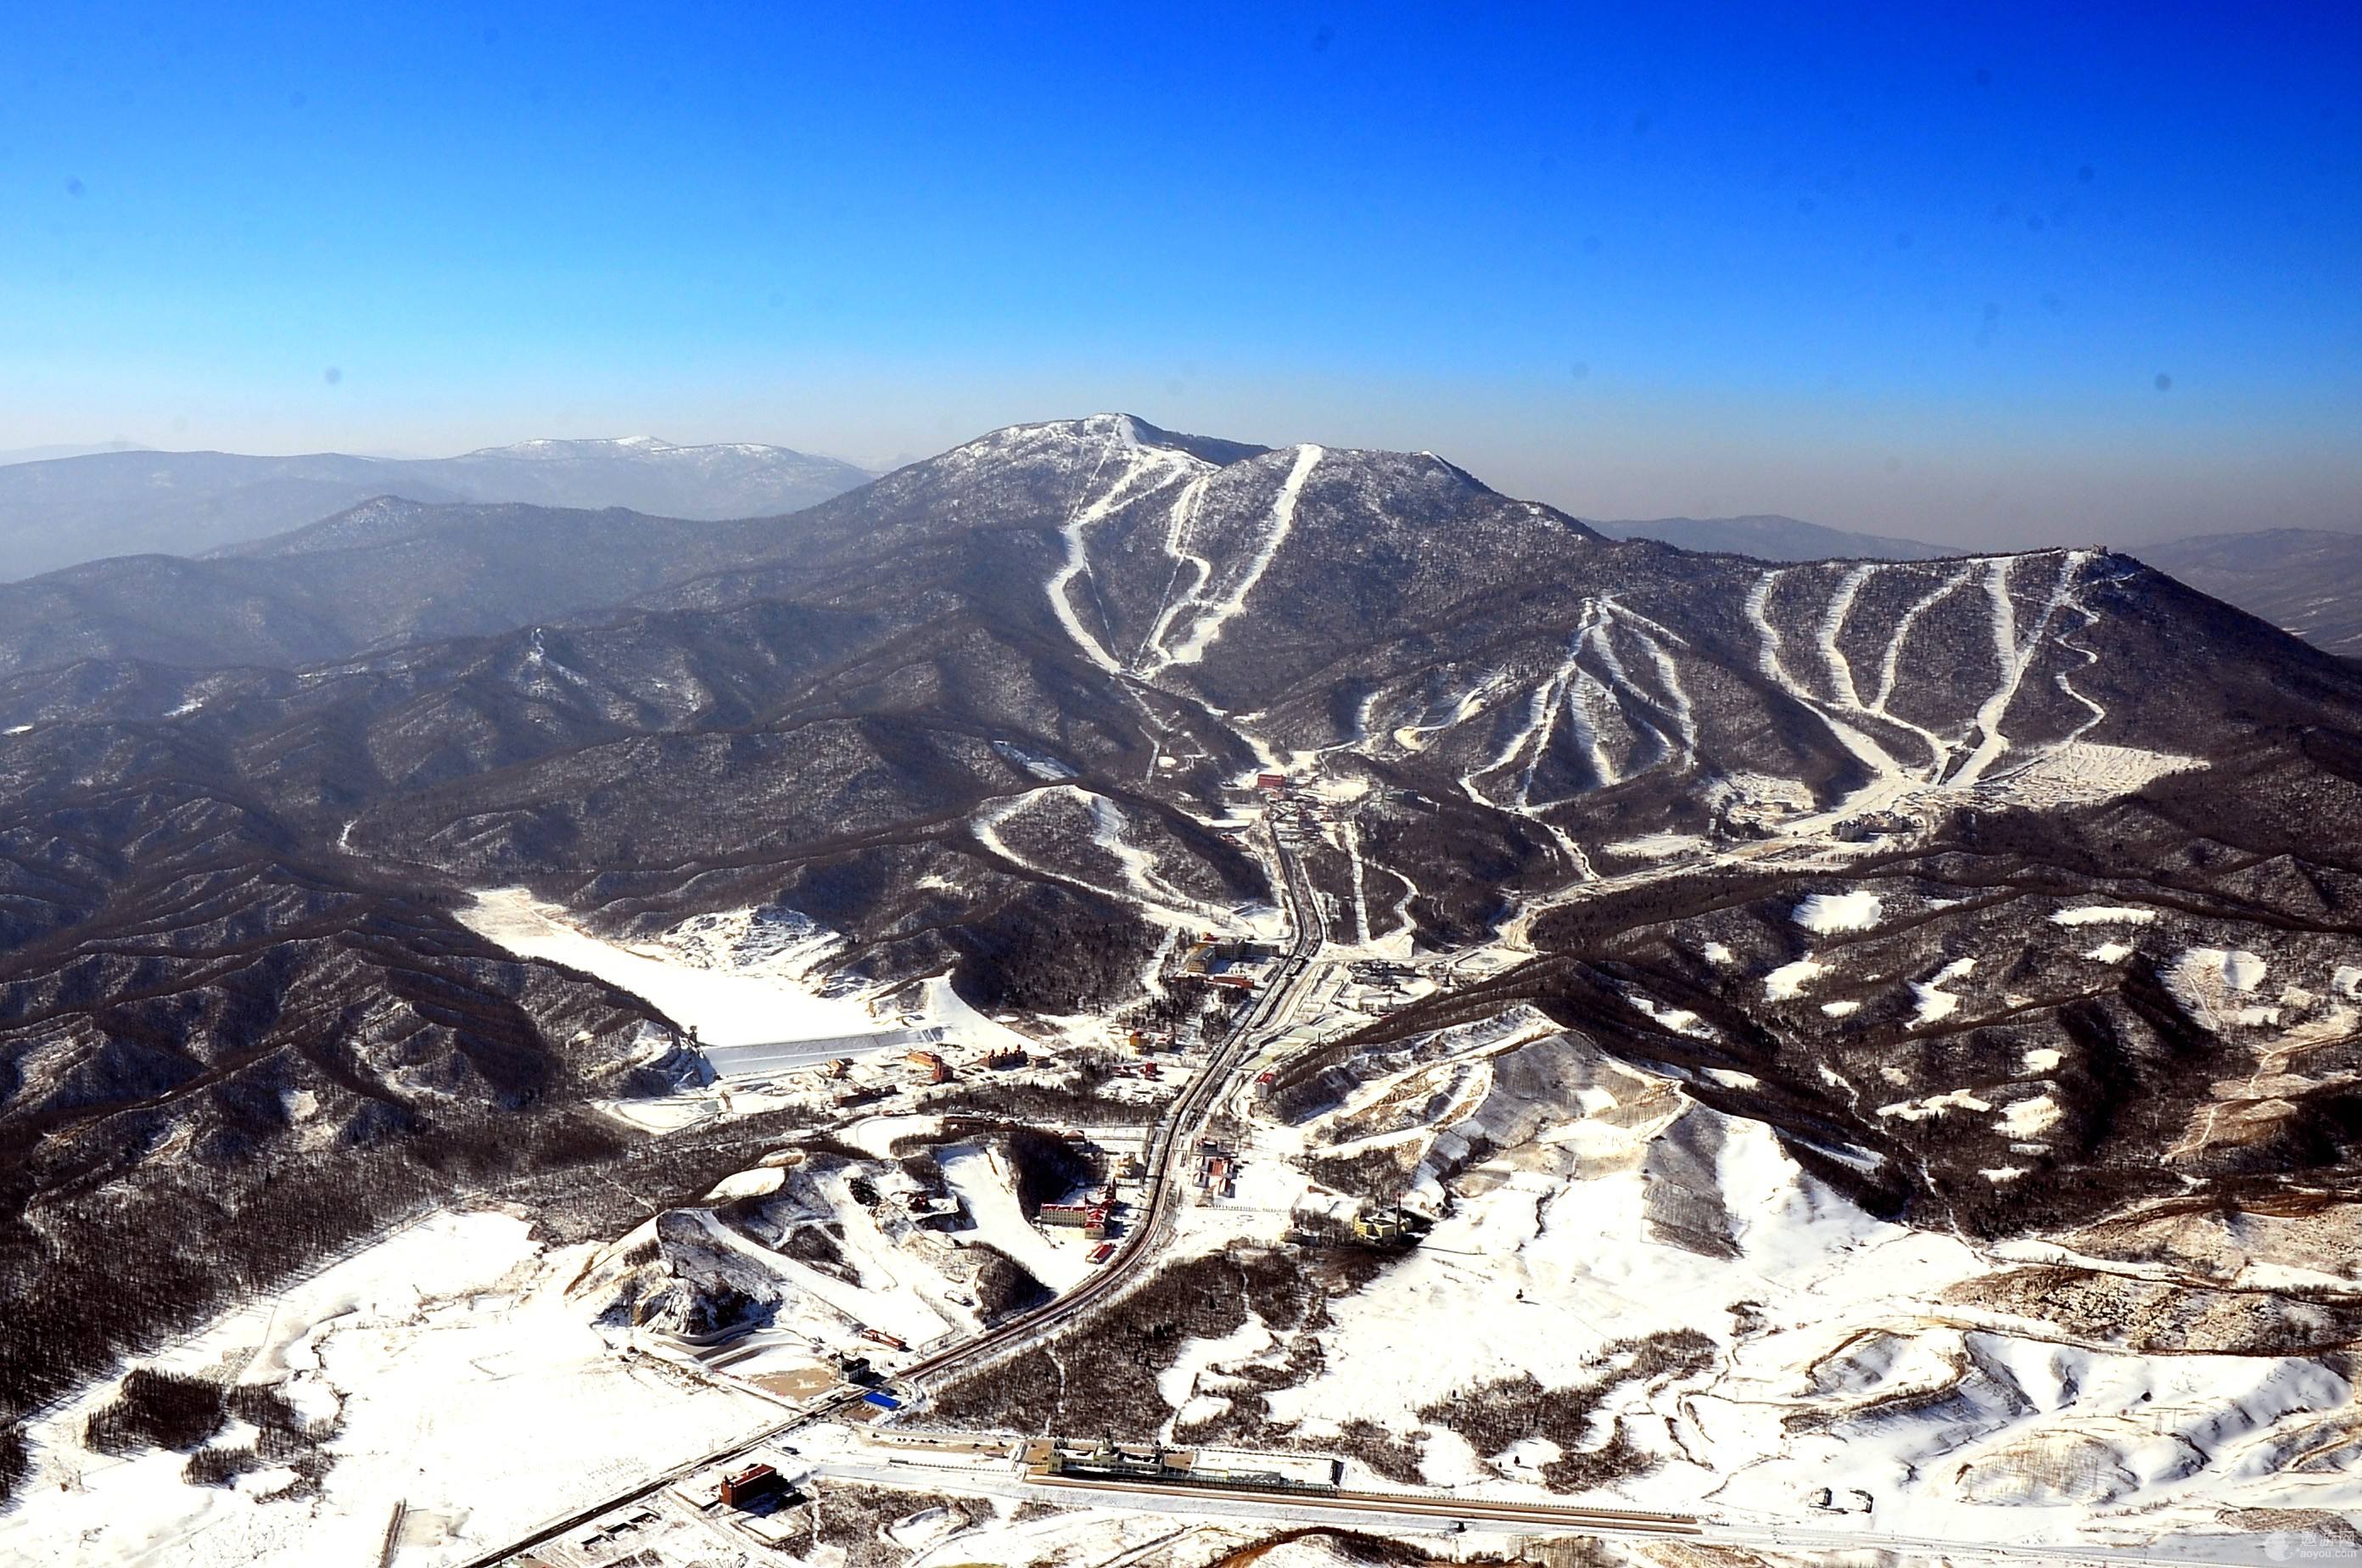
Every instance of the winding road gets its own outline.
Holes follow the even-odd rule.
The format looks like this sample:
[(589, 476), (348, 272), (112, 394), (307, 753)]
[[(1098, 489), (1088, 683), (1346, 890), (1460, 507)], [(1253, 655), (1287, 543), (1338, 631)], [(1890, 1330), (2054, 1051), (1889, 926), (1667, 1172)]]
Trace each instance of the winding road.
[[(896, 1373), (896, 1382), (917, 1385), (962, 1371), (1048, 1336), (1113, 1296), (1144, 1272), (1187, 1198), (1186, 1168), (1189, 1150), (1241, 1065), (1291, 1019), (1297, 995), (1312, 977), (1324, 931), (1309, 878), (1300, 862), (1274, 834), (1271, 845), (1279, 863), (1292, 939), (1272, 978), (1160, 1121), (1149, 1143), (1143, 1210), (1108, 1263), (1070, 1291), (1043, 1307), (936, 1353)], [(726, 1463), (798, 1429), (826, 1419), (862, 1401), (866, 1390), (846, 1387), (797, 1408), (793, 1415), (755, 1435), (688, 1460), (643, 1483), (547, 1522), (524, 1537), (467, 1561), (461, 1568), (491, 1568), (603, 1515), (652, 1495), (714, 1465)]]

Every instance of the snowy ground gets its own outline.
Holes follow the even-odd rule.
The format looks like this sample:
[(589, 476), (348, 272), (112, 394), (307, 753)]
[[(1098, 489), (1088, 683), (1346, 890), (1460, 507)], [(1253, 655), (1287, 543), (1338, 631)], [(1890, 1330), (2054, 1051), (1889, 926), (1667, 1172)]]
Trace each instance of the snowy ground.
[[(1308, 1124), (1258, 1126), (1232, 1202), (1193, 1207), (1178, 1230), (1180, 1252), (1208, 1252), (1243, 1237), (1276, 1243), (1300, 1209), (1350, 1210), (1351, 1203), (1311, 1188), (1295, 1156), (1395, 1147), (1418, 1161), (1408, 1200), (1443, 1215), (1426, 1242), (1359, 1292), (1332, 1300), (1314, 1377), (1268, 1395), (1267, 1415), (1317, 1448), (1359, 1419), (1418, 1439), (1428, 1483), (1540, 1496), (1533, 1471), (1560, 1453), (1546, 1442), (1485, 1454), (1420, 1412), (1487, 1383), (1530, 1375), (1547, 1389), (1596, 1383), (1618, 1344), (1674, 1331), (1702, 1331), (1713, 1347), (1699, 1369), (1613, 1386), (1584, 1440), (1601, 1445), (1617, 1430), (1649, 1452), (1654, 1466), (1609, 1488), (1630, 1504), (1762, 1522), (1814, 1522), (1967, 1540), (2147, 1540), (2180, 1530), (2219, 1530), (2224, 1508), (2362, 1509), (2349, 1460), (2362, 1441), (2362, 1405), (2334, 1359), (2270, 1354), (2143, 1355), (1978, 1301), (2026, 1254), (1876, 1220), (1802, 1171), (1767, 1128), (1701, 1107), (1670, 1079), (1617, 1064), (1526, 1014), (1440, 1036)], [(1239, 1370), (1285, 1360), (1290, 1337), (1253, 1319), (1226, 1341), (1191, 1342), (1160, 1384), (1180, 1437), (1240, 1397)], [(2315, 1278), (2310, 1287), (2362, 1294), (2351, 1273)], [(2045, 1108), (2028, 1102), (2004, 1109), (2031, 1125)]]
[(316, 1497), (270, 1498), (293, 1477), (268, 1470), (245, 1476), (236, 1489), (188, 1485), (180, 1476), (185, 1455), (151, 1450), (127, 1459), (88, 1452), (79, 1441), (83, 1418), (114, 1391), (106, 1385), (32, 1427), (36, 1465), (16, 1509), (0, 1516), (0, 1562), (207, 1568), (255, 1562), (374, 1563), (397, 1505), (407, 1509), (398, 1568), (453, 1562), (688, 1456), (773, 1424), (780, 1408), (753, 1396), (702, 1386), (647, 1359), (625, 1359), (587, 1323), (564, 1287), (594, 1249), (541, 1250), (518, 1218), (480, 1212), (438, 1215), (334, 1266), (281, 1297), (234, 1314), (158, 1360), (163, 1368), (279, 1386), (306, 1413), (342, 1422), (326, 1449), (333, 1461)]
[(859, 1000), (823, 996), (808, 977), (831, 946), (824, 935), (785, 930), (768, 942), (753, 911), (700, 918), (678, 928), (661, 943), (626, 944), (601, 938), (582, 929), (562, 907), (537, 900), (524, 888), (487, 889), (458, 917), (474, 932), (513, 954), (560, 963), (596, 976), (645, 999), (705, 1043), (734, 1045), (862, 1032), (877, 1027), (877, 1021)]
[[(1231, 1097), (1251, 1124), (1234, 1190), (1184, 1210), (1172, 1256), (1207, 1253), (1243, 1239), (1277, 1245), (1306, 1211), (1347, 1217), (1351, 1200), (1314, 1187), (1299, 1159), (1407, 1150), (1409, 1199), (1440, 1217), (1427, 1241), (1358, 1293), (1333, 1299), (1308, 1379), (1268, 1394), (1268, 1416), (1316, 1448), (1363, 1419), (1416, 1442), (1426, 1482), (1540, 1496), (1537, 1471), (1568, 1452), (1539, 1439), (1485, 1452), (1428, 1413), (1487, 1383), (1529, 1375), (1548, 1389), (1584, 1389), (1626, 1342), (1685, 1331), (1711, 1342), (1707, 1364), (1611, 1387), (1584, 1441), (1632, 1437), (1651, 1467), (1608, 1483), (1606, 1500), (1756, 1521), (1800, 1520), (1971, 1540), (2136, 1540), (2217, 1526), (2224, 1508), (2362, 1510), (2362, 1409), (2341, 1365), (2320, 1357), (2217, 1354), (2143, 1356), (1988, 1304), (1978, 1289), (2036, 1256), (1877, 1221), (1803, 1172), (1765, 1127), (1696, 1104), (1675, 1079), (1612, 1063), (1531, 1013), (1455, 1029), (1368, 1077), (1345, 1104), (1299, 1127), (1256, 1117), (1252, 1092)], [(107, 1387), (39, 1424), (26, 1503), (0, 1518), (0, 1562), (192, 1563), (368, 1560), (398, 1504), (409, 1511), (393, 1563), (425, 1568), (780, 1418), (780, 1405), (726, 1385), (742, 1378), (791, 1399), (833, 1376), (829, 1351), (871, 1350), (887, 1371), (902, 1356), (860, 1341), (865, 1326), (925, 1347), (979, 1327), (957, 1249), (898, 1216), (889, 1151), (937, 1121), (920, 1108), (837, 1130), (875, 1159), (885, 1204), (856, 1198), (843, 1170), (812, 1180), (812, 1214), (836, 1235), (850, 1278), (811, 1267), (703, 1213), (688, 1249), (782, 1290), (767, 1328), (717, 1347), (608, 1324), (645, 1233), (546, 1254), (506, 1215), (441, 1215), (178, 1347), (165, 1364), (267, 1385), (341, 1422), (319, 1496), (272, 1498), (292, 1477), (263, 1470), (226, 1489), (184, 1484), (180, 1454), (102, 1457), (79, 1445), (80, 1424)], [(937, 978), (888, 1010), (822, 989), (833, 939), (786, 911), (734, 911), (629, 944), (591, 936), (559, 909), (513, 888), (484, 893), (463, 919), (502, 947), (590, 971), (645, 998), (707, 1044), (728, 1046), (917, 1028), (942, 1031), (948, 1053), (1103, 1042), (1103, 1020), (1026, 1020), (1023, 1032), (974, 1012)], [(2257, 954), (2190, 946), (2171, 960), (2167, 981), (2186, 1009), (2225, 1028), (2281, 1028), (2282, 1015), (2350, 1021), (2362, 968), (2293, 999)], [(944, 1181), (984, 1241), (1061, 1291), (1089, 1275), (1088, 1243), (1026, 1222), (996, 1154), (973, 1143), (939, 1150)], [(1177, 1441), (1242, 1396), (1239, 1371), (1288, 1361), (1289, 1335), (1253, 1318), (1231, 1335), (1186, 1344), (1158, 1381)], [(1080, 1562), (1147, 1539), (1086, 1512), (1066, 1522), (1002, 1518), (938, 1541), (913, 1518), (919, 1561), (971, 1562), (985, 1542)], [(1414, 957), (1391, 872), (1363, 860), (1351, 823), (1323, 829), (1353, 877), (1339, 961)], [(2073, 742), (2046, 755), (2047, 773), (1979, 772), (1981, 792), (2128, 789), (2175, 761)], [(1898, 897), (1855, 889), (1811, 894), (1789, 916), (1826, 950), (1904, 915)], [(1992, 1103), (1959, 1094), (1895, 1101), (1887, 1115), (1990, 1114), (2015, 1137), (2037, 1138), (2059, 1113), (2044, 1096)], [(1084, 820), (1135, 891), (1192, 919), (1203, 914), (1104, 812)], [(2056, 926), (2115, 962), (2154, 911), (2093, 904), (2057, 911)], [(1497, 972), (1520, 957), (1515, 939), (1420, 959), (1413, 991)], [(1908, 980), (1921, 1025), (1948, 1018), (1979, 971), (1961, 956)], [(1302, 1033), (1255, 1067), (1352, 1023), (1341, 966), (1315, 987)], [(1830, 970), (1810, 953), (1754, 976), (1771, 998), (1810, 998)], [(1706, 843), (1661, 835), (1621, 847), (1656, 863), (1633, 878), (1676, 874)], [(1860, 852), (1804, 835), (1705, 854), (1711, 859)], [(656, 1121), (760, 1109), (698, 1092), (644, 1112)], [(712, 1195), (763, 1199), (789, 1187), (778, 1167), (756, 1167)], [(2312, 1292), (2362, 1293), (2362, 1278), (2323, 1267), (2301, 1281)], [(1712, 1028), (1635, 993), (1630, 1000), (1671, 1029)]]

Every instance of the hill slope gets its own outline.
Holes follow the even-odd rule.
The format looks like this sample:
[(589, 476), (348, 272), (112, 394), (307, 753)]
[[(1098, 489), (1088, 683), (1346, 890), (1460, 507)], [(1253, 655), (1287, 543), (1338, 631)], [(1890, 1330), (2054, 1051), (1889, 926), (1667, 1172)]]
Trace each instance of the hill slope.
[(601, 607), (772, 546), (779, 520), (717, 524), (652, 517), (626, 511), (582, 512), (518, 504), (423, 503), (383, 496), (292, 533), (230, 547), (200, 559), (150, 554), (95, 561), (0, 587), (0, 673), (57, 668), (85, 660), (132, 658), (199, 669), (241, 665), (292, 667), (427, 639), (501, 631)]

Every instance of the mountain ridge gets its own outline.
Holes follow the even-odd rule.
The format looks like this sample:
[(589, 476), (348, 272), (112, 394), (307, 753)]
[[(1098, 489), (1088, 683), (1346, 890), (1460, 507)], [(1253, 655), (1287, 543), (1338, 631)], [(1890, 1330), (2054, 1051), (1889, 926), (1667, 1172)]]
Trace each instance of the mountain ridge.
[(2193, 536), (2138, 549), (2137, 554), (2172, 575), (2331, 651), (2349, 657), (2362, 655), (2362, 535), (2289, 528)]
[(273, 458), (217, 452), (107, 452), (0, 467), (0, 580), (25, 578), (94, 559), (134, 554), (198, 555), (296, 528), (388, 492), (425, 503), (518, 502), (573, 508), (623, 506), (654, 513), (713, 522), (782, 514), (867, 481), (868, 472), (830, 458), (756, 444), (685, 447), (626, 440), (595, 440), (483, 448), (451, 458), (393, 459), (325, 453)]

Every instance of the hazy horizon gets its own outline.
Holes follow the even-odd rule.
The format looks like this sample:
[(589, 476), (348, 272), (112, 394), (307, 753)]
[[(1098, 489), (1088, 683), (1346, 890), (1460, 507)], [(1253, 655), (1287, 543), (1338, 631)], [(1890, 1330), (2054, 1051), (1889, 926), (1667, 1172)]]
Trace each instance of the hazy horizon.
[[(1600, 453), (1567, 482), (1554, 484), (1545, 464), (1534, 483), (1520, 483), (1503, 475), (1527, 467), (1515, 448), (1500, 451), (1492, 466), (1460, 449), (1409, 439), (1360, 439), (1286, 435), (1160, 417), (1139, 407), (1063, 410), (977, 426), (931, 447), (879, 453), (838, 449), (786, 433), (697, 435), (686, 437), (661, 430), (580, 428), (562, 436), (516, 435), (435, 449), (383, 450), (335, 443), (275, 449), (136, 442), (131, 449), (160, 453), (221, 451), (264, 457), (292, 457), (334, 452), (393, 461), (432, 460), (543, 439), (581, 440), (651, 436), (676, 447), (745, 444), (774, 446), (835, 459), (881, 473), (1010, 425), (1113, 412), (1130, 413), (1164, 427), (1275, 446), (1309, 438), (1332, 447), (1436, 451), (1503, 493), (1545, 502), (1583, 519), (1607, 522), (1780, 516), (1849, 532), (1976, 548), (2101, 544), (2122, 547), (2206, 536), (2284, 528), (2362, 535), (2362, 519), (2350, 489), (2335, 491), (2316, 516), (2231, 502), (2215, 517), (2169, 475), (2147, 473), (2136, 490), (2156, 502), (2145, 522), (2120, 482), (2086, 473), (2063, 454), (2049, 473), (2049, 503), (2036, 507), (2025, 499), (1967, 494), (1977, 476), (1959, 469), (1928, 474), (1925, 505), (1857, 509), (1836, 485), (1791, 484), (1782, 493), (1827, 495), (1827, 505), (1765, 503), (1745, 487), (1780, 468), (1774, 458), (1726, 454), (1691, 466), (1697, 499), (1683, 506), (1675, 488), (1660, 486), (1653, 465)], [(1970, 523), (1955, 525), (1943, 502), (1945, 484), (1956, 486)], [(2059, 496), (2085, 495), (2092, 523), (2080, 523)], [(1896, 495), (1907, 496), (1915, 481), (1908, 474), (1886, 474)], [(51, 458), (25, 458), (0, 449), (0, 464)], [(2134, 519), (2112, 531), (2098, 518)], [(100, 447), (109, 442), (60, 442), (59, 447)], [(2121, 485), (2113, 494), (2099, 493), (2111, 481)], [(2255, 490), (2269, 490), (2260, 474)]]
[(1011, 424), (1113, 410), (1234, 439), (1437, 450), (1498, 488), (1595, 518), (1770, 514), (1966, 547), (2173, 537), (2277, 525), (2355, 530), (2362, 485), (2362, 292), (2354, 291), (2362, 23), (2348, 16), (2203, 9), (2120, 22), (2030, 7), (1969, 17), (1863, 11), (1783, 28), (1741, 7), (1453, 23), (1240, 8), (1105, 27), (1104, 12), (1032, 7), (844, 21), (689, 11), (665, 28), (603, 28), (556, 9), (244, 19), (197, 28), (178, 10), (138, 6), (22, 21), (1, 107), (0, 448), (126, 439), (165, 449), (450, 454), (530, 438), (653, 435), (680, 445), (759, 440), (877, 467)]

